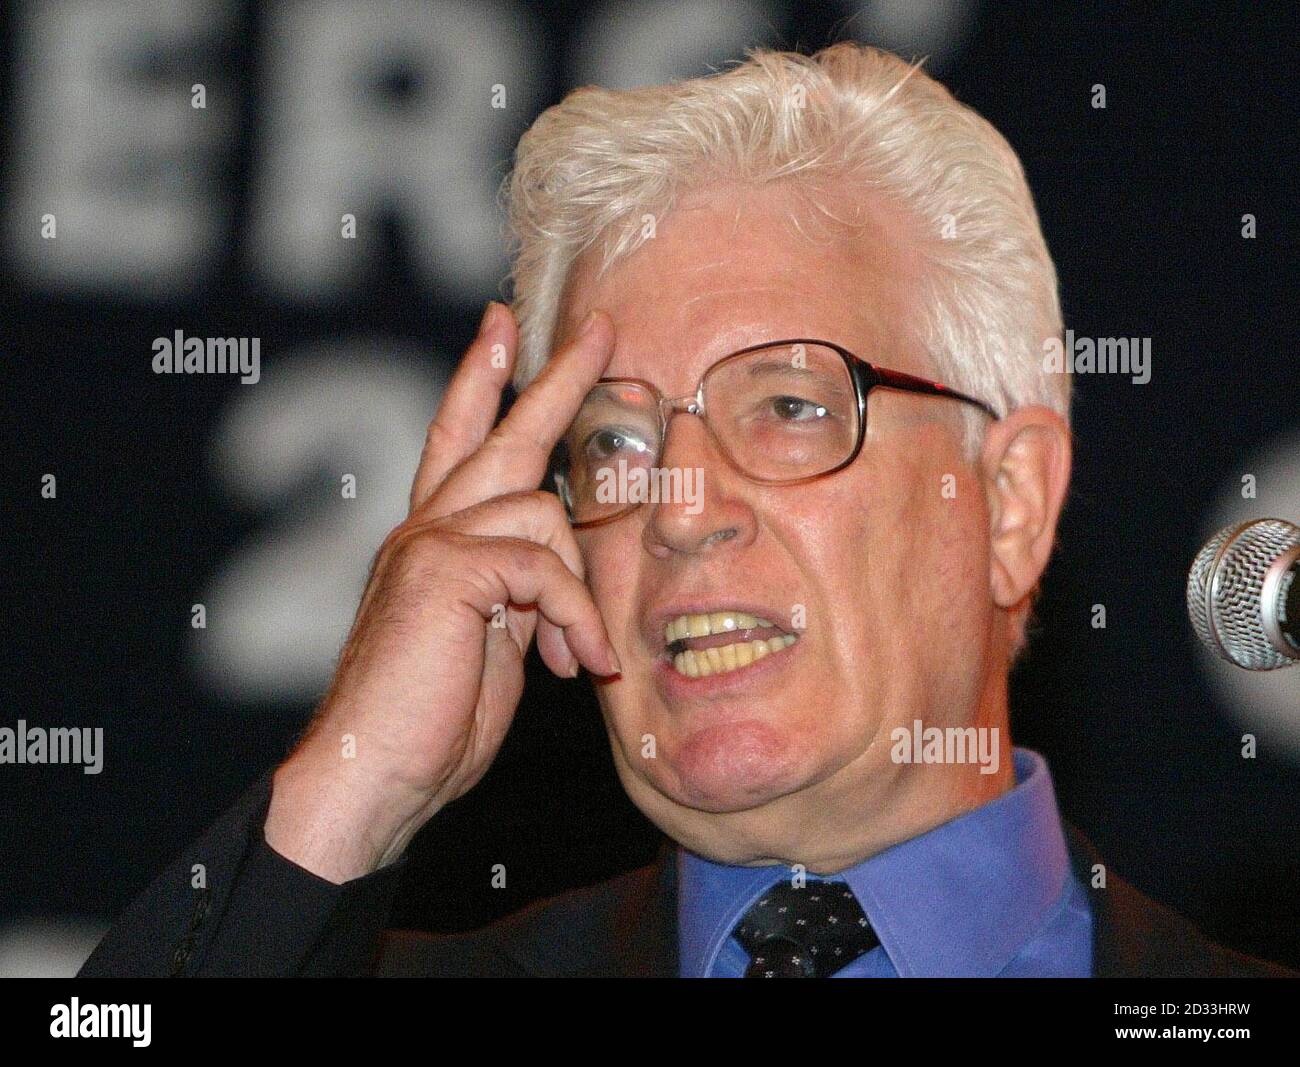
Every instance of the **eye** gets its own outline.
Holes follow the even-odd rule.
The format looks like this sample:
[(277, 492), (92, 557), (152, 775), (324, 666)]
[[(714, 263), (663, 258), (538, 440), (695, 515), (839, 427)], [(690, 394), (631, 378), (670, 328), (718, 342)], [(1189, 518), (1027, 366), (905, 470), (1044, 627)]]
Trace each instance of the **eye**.
[(597, 430), (588, 436), (585, 447), (588, 455), (598, 460), (608, 459), (614, 455), (631, 453), (637, 454), (649, 451), (646, 443), (634, 434), (616, 427), (607, 427)]
[(813, 421), (826, 417), (828, 413), (827, 408), (814, 402), (793, 396), (775, 396), (770, 399), (773, 411), (777, 418), (784, 421), (797, 422)]

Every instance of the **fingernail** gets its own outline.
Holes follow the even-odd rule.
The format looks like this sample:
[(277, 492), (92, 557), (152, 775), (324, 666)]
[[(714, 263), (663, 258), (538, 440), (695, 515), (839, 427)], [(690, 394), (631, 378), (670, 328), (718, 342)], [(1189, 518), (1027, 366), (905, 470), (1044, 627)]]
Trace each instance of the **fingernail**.
[(578, 676), (580, 669), (579, 661), (575, 657), (571, 656), (571, 660), (568, 671), (568, 675), (570, 678), (574, 678)]
[(612, 668), (608, 673), (611, 675), (616, 675), (621, 674), (621, 664), (611, 644), (607, 650), (607, 665)]
[(487, 330), (493, 318), (495, 309), (498, 306), (496, 301), (489, 301), (486, 307), (479, 326), (478, 332), (481, 336)]
[(578, 338), (584, 338), (589, 334), (595, 325), (596, 321), (596, 314), (594, 310), (586, 316), (581, 325), (578, 334)]

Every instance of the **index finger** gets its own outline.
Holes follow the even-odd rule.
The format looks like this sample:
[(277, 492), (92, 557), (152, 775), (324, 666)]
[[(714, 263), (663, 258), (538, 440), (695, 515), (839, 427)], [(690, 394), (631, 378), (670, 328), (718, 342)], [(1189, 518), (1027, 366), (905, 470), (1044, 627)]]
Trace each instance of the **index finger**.
[(466, 351), (444, 393), (436, 415), (428, 428), (424, 447), (413, 482), (410, 497), (410, 509), (413, 514), (438, 487), (450, 471), (482, 444), (495, 421), (503, 391), (513, 369), (518, 342), (518, 331), (512, 311), (508, 306), (492, 301), (486, 311), (478, 333)]
[(603, 310), (590, 312), (575, 338), (546, 364), (536, 379), (522, 391), (507, 416), (488, 435), (481, 448), (450, 473), (437, 494), (439, 512), (457, 511), (494, 496), (536, 489), (544, 475), (552, 451), (573, 420), (586, 396), (613, 358), (614, 331), (611, 319)]

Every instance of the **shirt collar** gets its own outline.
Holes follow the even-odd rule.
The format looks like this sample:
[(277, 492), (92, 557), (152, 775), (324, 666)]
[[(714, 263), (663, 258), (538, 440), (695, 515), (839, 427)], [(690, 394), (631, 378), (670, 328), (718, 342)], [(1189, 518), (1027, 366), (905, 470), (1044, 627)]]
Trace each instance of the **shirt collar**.
[[(852, 888), (899, 976), (993, 976), (1001, 972), (1045, 920), (1062, 893), (1069, 871), (1069, 860), (1050, 774), (1042, 755), (1017, 747), (1012, 753), (1017, 783), (1010, 791), (927, 832), (885, 850), (834, 876)], [(701, 976), (709, 974), (716, 956), (745, 911), (768, 887), (792, 875), (788, 866), (737, 867), (716, 863), (680, 848), (678, 922), (682, 975)]]

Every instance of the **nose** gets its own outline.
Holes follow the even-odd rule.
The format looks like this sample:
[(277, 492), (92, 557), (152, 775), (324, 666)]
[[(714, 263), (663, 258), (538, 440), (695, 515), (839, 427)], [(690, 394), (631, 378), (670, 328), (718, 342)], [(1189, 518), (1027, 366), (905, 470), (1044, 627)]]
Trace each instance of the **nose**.
[(747, 482), (731, 468), (701, 418), (684, 414), (670, 420), (658, 462), (681, 487), (694, 486), (694, 493), (677, 493), (650, 505), (651, 512), (643, 532), (643, 541), (648, 553), (658, 558), (693, 556), (716, 551), (724, 547), (739, 548), (751, 542), (756, 534), (756, 517), (744, 495)]

